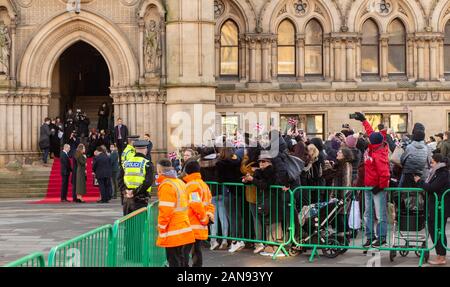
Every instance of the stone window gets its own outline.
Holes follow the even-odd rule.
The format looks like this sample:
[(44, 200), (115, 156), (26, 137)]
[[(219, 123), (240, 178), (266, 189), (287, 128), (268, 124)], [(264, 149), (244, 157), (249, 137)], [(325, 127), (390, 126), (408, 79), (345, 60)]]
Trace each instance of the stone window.
[(389, 26), (388, 33), (389, 33), (388, 44), (388, 73), (391, 75), (401, 74), (405, 74), (406, 70), (406, 35), (405, 28), (403, 24), (399, 19), (395, 19)]
[(222, 115), (221, 119), (221, 123), (222, 135), (226, 135), (228, 137), (234, 136), (239, 128), (239, 120), (240, 120), (238, 115)]
[(325, 138), (325, 114), (285, 114), (280, 116), (280, 129), (282, 133), (286, 133), (293, 127), (289, 123), (291, 119), (295, 120), (297, 123), (297, 128), (306, 132), (308, 138), (312, 138), (317, 137), (323, 139)]
[(323, 30), (321, 25), (317, 20), (313, 19), (306, 24), (305, 37), (305, 75), (322, 75), (323, 71)]
[(361, 55), (361, 67), (363, 75), (379, 75), (379, 32), (377, 24), (373, 20), (369, 19), (364, 24), (362, 30)]
[(444, 69), (446, 74), (450, 74), (450, 21), (446, 23), (445, 29), (444, 48)]
[(377, 129), (379, 124), (382, 123), (387, 127), (392, 129), (395, 133), (402, 134), (406, 134), (408, 127), (408, 113), (367, 113), (366, 116), (367, 119), (375, 131)]
[(285, 20), (279, 25), (278, 32), (278, 74), (284, 76), (282, 75), (294, 76), (296, 72), (295, 66), (296, 60), (295, 34), (296, 34), (295, 28), (291, 21)]
[(231, 20), (227, 20), (224, 24), (221, 29), (220, 52), (220, 74), (224, 76), (239, 76), (238, 66), (239, 68), (239, 42), (238, 37), (239, 33), (237, 25)]

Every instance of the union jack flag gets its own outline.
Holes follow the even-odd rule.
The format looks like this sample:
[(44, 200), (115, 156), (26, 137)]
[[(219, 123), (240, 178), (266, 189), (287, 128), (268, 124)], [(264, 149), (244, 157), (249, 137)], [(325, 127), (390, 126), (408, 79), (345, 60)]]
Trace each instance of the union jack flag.
[(255, 130), (258, 131), (262, 131), (264, 128), (265, 127), (261, 124), (257, 123), (255, 126)]
[(299, 121), (294, 118), (290, 118), (288, 121), (288, 124), (291, 126), (296, 126), (298, 122)]
[(177, 155), (176, 152), (173, 152), (168, 154), (168, 158), (171, 160), (173, 160), (177, 159)]
[(238, 147), (242, 145), (243, 143), (241, 139), (242, 138), (238, 138), (234, 140), (233, 143), (236, 147)]

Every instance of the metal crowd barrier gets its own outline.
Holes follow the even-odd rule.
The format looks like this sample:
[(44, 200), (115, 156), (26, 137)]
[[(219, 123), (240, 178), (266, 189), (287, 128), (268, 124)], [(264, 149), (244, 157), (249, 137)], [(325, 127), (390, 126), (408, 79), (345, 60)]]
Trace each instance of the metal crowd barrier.
[(148, 208), (148, 224), (147, 222), (148, 230), (148, 234), (149, 250), (148, 254), (149, 262), (148, 267), (162, 267), (166, 266), (166, 257), (165, 248), (163, 248), (156, 246), (156, 242), (158, 237), (158, 202), (153, 202), (155, 203), (150, 204)]
[(110, 255), (114, 248), (111, 244), (112, 232), (112, 225), (105, 225), (63, 243), (51, 249), (49, 256), (48, 265), (50, 267), (106, 267), (110, 266)]
[(442, 197), (440, 201), (440, 208), (439, 206), (440, 214), (439, 235), (438, 235), (441, 241), (442, 246), (448, 251), (450, 251), (450, 247), (446, 238), (446, 233), (445, 235), (446, 228), (447, 218), (445, 214), (446, 209), (450, 208), (450, 206), (446, 206), (445, 201), (448, 200), (447, 197), (450, 197), (450, 189), (443, 193)]
[[(281, 186), (271, 186), (268, 191), (262, 191), (251, 185), (245, 185), (241, 183), (228, 183), (206, 182), (210, 187), (215, 207), (215, 220), (214, 224), (210, 226), (210, 238), (219, 239), (227, 241), (241, 241), (251, 243), (257, 243), (272, 247), (274, 260), (281, 251), (286, 255), (289, 255), (285, 247), (290, 241), (290, 214), (289, 210), (290, 196), (289, 191), (283, 191)], [(221, 232), (219, 236), (219, 228)]]
[(45, 267), (45, 260), (44, 256), (41, 252), (38, 252), (31, 254), (6, 265), (3, 267)]

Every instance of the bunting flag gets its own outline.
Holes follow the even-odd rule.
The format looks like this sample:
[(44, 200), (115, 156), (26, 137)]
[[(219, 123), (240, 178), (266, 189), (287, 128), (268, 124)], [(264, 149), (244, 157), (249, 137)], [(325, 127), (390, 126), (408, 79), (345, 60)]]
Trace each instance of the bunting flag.
[(298, 122), (295, 118), (291, 118), (288, 120), (288, 124), (291, 126), (295, 126), (299, 123)]
[(171, 160), (173, 160), (177, 159), (177, 155), (176, 152), (173, 152), (168, 154), (168, 158)]
[(255, 126), (255, 130), (258, 131), (262, 131), (264, 128), (265, 127), (261, 124), (257, 123)]

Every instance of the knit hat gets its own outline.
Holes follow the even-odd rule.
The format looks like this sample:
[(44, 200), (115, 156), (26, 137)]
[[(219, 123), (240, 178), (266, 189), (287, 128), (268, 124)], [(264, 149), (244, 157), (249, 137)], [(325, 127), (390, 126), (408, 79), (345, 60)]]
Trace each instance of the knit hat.
[(370, 135), (369, 139), (370, 143), (374, 145), (377, 144), (381, 144), (383, 142), (383, 138), (384, 139), (382, 134), (378, 132), (374, 132)]
[(420, 130), (424, 132), (425, 134), (425, 126), (421, 123), (415, 123), (415, 125), (414, 125), (412, 133), (414, 134), (416, 131)]
[(351, 148), (355, 148), (357, 143), (357, 138), (352, 135), (350, 135), (346, 137), (346, 143), (347, 147)]
[(334, 138), (331, 141), (331, 145), (332, 149), (337, 150), (339, 150), (341, 146), (341, 142), (338, 140), (340, 139)]
[(425, 135), (424, 131), (423, 131), (419, 129), (420, 130), (415, 130), (415, 132), (412, 137), (413, 141), (418, 141), (416, 142), (424, 141), (425, 139)]
[(186, 174), (189, 174), (196, 173), (200, 172), (200, 164), (195, 160), (191, 160), (186, 163), (185, 169), (184, 169)]

